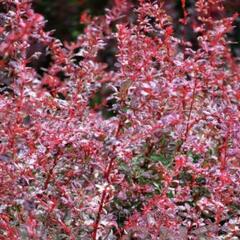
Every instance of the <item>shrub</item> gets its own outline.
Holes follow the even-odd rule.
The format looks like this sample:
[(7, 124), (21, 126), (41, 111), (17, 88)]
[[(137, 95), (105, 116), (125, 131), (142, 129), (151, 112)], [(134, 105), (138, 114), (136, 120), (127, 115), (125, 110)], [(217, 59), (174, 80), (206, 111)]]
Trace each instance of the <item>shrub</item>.
[[(86, 26), (83, 34), (74, 42), (63, 43), (44, 30), (45, 19), (32, 10), (30, 1), (25, 0), (7, 0), (1, 3), (3, 11), (0, 16), (0, 78), (1, 84), (0, 107), (0, 131), (1, 135), (0, 152), (0, 233), (1, 239), (129, 239), (196, 239), (200, 237), (216, 239), (239, 239), (240, 179), (240, 105), (239, 62), (231, 54), (228, 33), (232, 31), (237, 15), (226, 16), (220, 0), (203, 1), (197, 0), (194, 8), (188, 9), (182, 0), (183, 17), (180, 21), (180, 34), (176, 33), (172, 23), (172, 17), (165, 9), (165, 4), (141, 0), (137, 5), (124, 0), (116, 0), (114, 7), (103, 16), (92, 18), (85, 13), (81, 19)], [(99, 54), (108, 46), (109, 40), (115, 43), (112, 54), (117, 58), (113, 69), (99, 60)], [(195, 46), (188, 38), (188, 28), (196, 35)], [(103, 109), (110, 112), (107, 117), (102, 113)], [(42, 61), (49, 63), (42, 69)]]

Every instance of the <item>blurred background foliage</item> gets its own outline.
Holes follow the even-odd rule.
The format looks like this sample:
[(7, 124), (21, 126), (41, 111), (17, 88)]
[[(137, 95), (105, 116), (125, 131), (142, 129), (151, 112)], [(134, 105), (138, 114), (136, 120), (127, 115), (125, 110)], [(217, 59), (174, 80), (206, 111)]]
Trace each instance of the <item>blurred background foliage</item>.
[(63, 40), (73, 40), (83, 31), (83, 27), (80, 23), (80, 16), (82, 12), (86, 11), (93, 16), (100, 15), (104, 14), (104, 10), (109, 4), (110, 0), (33, 0), (33, 6), (36, 11), (44, 15), (47, 20), (47, 30), (55, 30), (55, 36)]

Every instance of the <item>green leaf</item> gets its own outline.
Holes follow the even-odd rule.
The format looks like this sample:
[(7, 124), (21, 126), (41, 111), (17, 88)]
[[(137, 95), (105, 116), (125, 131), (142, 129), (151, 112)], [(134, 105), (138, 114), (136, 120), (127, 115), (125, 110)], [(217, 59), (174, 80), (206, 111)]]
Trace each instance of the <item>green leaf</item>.
[(152, 155), (151, 155), (150, 159), (155, 162), (160, 162), (165, 166), (169, 166), (171, 163), (171, 158), (169, 157), (165, 157), (164, 155), (160, 154), (154, 154)]

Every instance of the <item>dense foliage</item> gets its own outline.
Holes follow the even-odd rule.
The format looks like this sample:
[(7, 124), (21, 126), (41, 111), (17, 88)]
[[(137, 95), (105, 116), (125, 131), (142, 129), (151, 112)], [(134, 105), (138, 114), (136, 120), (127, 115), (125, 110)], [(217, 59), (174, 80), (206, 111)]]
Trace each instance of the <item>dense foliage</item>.
[[(239, 239), (240, 225), (240, 103), (240, 75), (239, 60), (231, 54), (229, 34), (238, 15), (227, 16), (221, 0), (195, 0), (195, 6), (187, 8), (184, 0), (181, 1), (183, 13), (177, 35), (173, 26), (173, 20), (165, 4), (144, 0), (134, 4), (124, 0), (116, 0), (111, 10), (107, 10), (104, 16), (93, 18), (86, 13), (82, 14), (81, 22), (86, 25), (84, 32), (73, 42), (63, 43), (44, 30), (45, 21), (43, 17), (32, 10), (30, 0), (5, 0), (1, 2), (0, 27), (0, 176), (0, 239), (77, 239), (81, 240), (180, 239)], [(111, 44), (111, 62), (100, 62), (101, 56)], [(188, 39), (190, 30), (196, 39)]]

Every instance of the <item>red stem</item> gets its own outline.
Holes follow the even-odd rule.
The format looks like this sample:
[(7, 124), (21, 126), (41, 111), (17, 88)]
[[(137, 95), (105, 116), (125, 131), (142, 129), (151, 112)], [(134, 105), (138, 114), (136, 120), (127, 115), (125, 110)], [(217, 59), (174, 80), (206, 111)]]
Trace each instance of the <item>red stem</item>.
[(185, 134), (185, 138), (184, 140), (186, 141), (188, 135), (190, 122), (191, 118), (191, 113), (192, 115), (193, 106), (195, 101), (196, 89), (197, 81), (195, 78), (194, 83), (193, 94), (192, 96), (190, 108), (187, 121), (187, 125)]
[[(100, 219), (101, 219), (101, 215), (105, 201), (107, 194), (107, 189), (109, 185), (110, 184), (107, 184), (104, 189), (102, 193), (102, 194), (98, 210), (96, 219), (94, 225), (94, 227), (92, 235), (93, 240), (96, 240), (97, 238), (97, 233), (99, 225)], [(110, 174), (112, 169), (115, 158), (114, 156), (113, 156), (110, 161), (105, 173), (105, 177), (108, 183), (110, 182), (109, 179)], [(123, 119), (120, 119), (115, 135), (116, 139), (119, 136), (121, 127), (122, 127), (122, 123)], [(116, 146), (113, 146), (113, 148), (112, 152), (114, 152), (116, 148)]]

